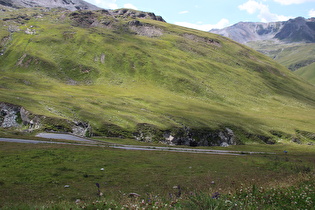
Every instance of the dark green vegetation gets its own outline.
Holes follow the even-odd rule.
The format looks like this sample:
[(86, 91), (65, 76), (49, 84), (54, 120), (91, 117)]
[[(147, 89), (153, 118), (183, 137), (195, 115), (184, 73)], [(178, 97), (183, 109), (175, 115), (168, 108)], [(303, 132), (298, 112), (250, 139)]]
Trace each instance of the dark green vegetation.
[[(271, 131), (295, 135), (296, 129), (315, 133), (315, 88), (297, 77), (285, 68), (265, 56), (246, 47), (219, 36), (148, 19), (139, 19), (126, 15), (131, 13), (127, 10), (117, 11), (116, 15), (109, 15), (108, 11), (76, 12), (61, 10), (49, 10), (37, 9), (6, 10), (0, 14), (0, 35), (2, 55), (0, 57), (0, 101), (22, 106), (34, 114), (89, 123), (92, 128), (91, 135), (132, 137), (139, 123), (148, 123), (159, 130), (174, 130), (185, 126), (197, 130), (216, 129), (227, 126), (235, 131), (240, 130), (240, 136), (246, 133), (271, 137)], [(240, 138), (242, 142), (254, 141), (247, 138)]]
[(285, 66), (296, 74), (313, 84), (315, 84), (315, 43), (287, 43), (287, 44), (279, 42), (280, 43), (276, 43), (272, 41), (257, 41), (253, 42), (246, 43), (251, 47), (267, 55), (272, 58), (276, 61)]
[[(253, 208), (291, 209), (304, 208), (312, 209), (314, 205), (314, 172), (315, 150), (314, 146), (290, 144), (230, 146), (230, 150), (253, 151), (267, 151), (277, 153), (273, 155), (254, 155), (234, 156), (145, 151), (128, 151), (106, 148), (63, 145), (35, 145), (8, 143), (0, 143), (0, 209), (7, 209), (77, 209), (85, 207), (89, 209), (114, 209), (144, 207), (151, 210), (155, 206), (167, 209), (209, 209), (213, 207), (224, 209), (230, 207), (234, 209)], [(138, 193), (140, 197), (130, 199), (129, 193)], [(177, 188), (173, 186), (180, 186), (181, 191)], [(101, 186), (98, 190), (97, 183)], [(99, 196), (99, 191), (104, 195)]]

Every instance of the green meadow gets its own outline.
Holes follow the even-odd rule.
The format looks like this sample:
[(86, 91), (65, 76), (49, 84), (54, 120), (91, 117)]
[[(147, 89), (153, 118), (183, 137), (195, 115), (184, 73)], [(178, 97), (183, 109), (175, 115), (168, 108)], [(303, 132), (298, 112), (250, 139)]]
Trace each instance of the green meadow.
[[(186, 153), (150, 151), (129, 151), (110, 148), (92, 147), (68, 145), (28, 144), (6, 143), (2, 142), (0, 148), (1, 152), (0, 173), (0, 209), (80, 209), (84, 208), (93, 209), (122, 209), (134, 209), (139, 208), (152, 209), (156, 207), (164, 209), (192, 209), (231, 208), (235, 209), (260, 208), (268, 208), (281, 209), (312, 208), (314, 200), (314, 163), (315, 151), (314, 146), (286, 143), (274, 145), (248, 145), (227, 147), (231, 150), (250, 151), (267, 151), (274, 154), (257, 154), (233, 156), (229, 155), (217, 155)], [(130, 197), (130, 193), (137, 193), (140, 197)], [(216, 193), (217, 197), (213, 198)]]

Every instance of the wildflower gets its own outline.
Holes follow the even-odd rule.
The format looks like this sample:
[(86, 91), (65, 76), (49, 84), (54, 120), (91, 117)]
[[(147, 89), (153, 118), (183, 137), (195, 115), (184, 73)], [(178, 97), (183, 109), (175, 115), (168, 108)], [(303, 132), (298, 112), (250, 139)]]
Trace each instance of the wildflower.
[(218, 192), (214, 192), (216, 193), (212, 194), (212, 198), (214, 199), (218, 199), (220, 197), (220, 193)]

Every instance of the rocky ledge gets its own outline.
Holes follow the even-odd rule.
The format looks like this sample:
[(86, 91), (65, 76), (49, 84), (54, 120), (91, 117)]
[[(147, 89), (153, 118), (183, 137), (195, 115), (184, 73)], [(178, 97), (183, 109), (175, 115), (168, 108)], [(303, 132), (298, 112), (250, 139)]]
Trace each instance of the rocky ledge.
[(59, 132), (69, 133), (80, 136), (90, 136), (91, 129), (88, 123), (67, 120), (65, 119), (53, 118), (45, 116), (40, 115), (36, 115), (27, 110), (23, 107), (7, 103), (0, 102), (0, 127), (5, 128), (15, 128), (22, 131), (26, 132), (30, 132), (35, 130), (39, 130)]
[(176, 128), (169, 130), (163, 131), (152, 125), (143, 123), (145, 124), (138, 124), (137, 129), (138, 130), (134, 133), (134, 137), (139, 141), (150, 142), (158, 141), (165, 144), (172, 145), (202, 146), (219, 146), (226, 147), (231, 145), (242, 144), (238, 139), (234, 133), (232, 129), (225, 127), (220, 129), (214, 130), (208, 128), (198, 129), (194, 129), (184, 126), (181, 128)]

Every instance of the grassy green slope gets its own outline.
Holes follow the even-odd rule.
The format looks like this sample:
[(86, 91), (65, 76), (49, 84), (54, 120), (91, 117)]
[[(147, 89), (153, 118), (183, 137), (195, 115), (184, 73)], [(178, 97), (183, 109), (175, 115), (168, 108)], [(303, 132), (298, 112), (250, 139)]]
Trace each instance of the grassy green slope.
[[(68, 12), (48, 13), (40, 18), (33, 16), (29, 10), (24, 10), (31, 18), (19, 26), (20, 30), (12, 34), (11, 41), (3, 45), (6, 50), (0, 58), (0, 97), (2, 101), (20, 105), (37, 114), (76, 120), (88, 121), (97, 133), (104, 135), (116, 125), (128, 131), (133, 131), (138, 123), (149, 123), (164, 129), (186, 126), (198, 128), (216, 128), (223, 125), (239, 127), (250, 132), (267, 134), (271, 129), (292, 133), (297, 129), (315, 132), (315, 87), (306, 84), (287, 69), (263, 55), (220, 36), (156, 21), (141, 19), (142, 24), (163, 31), (163, 36), (151, 37), (136, 35), (131, 29), (127, 30), (128, 22), (134, 19), (117, 18), (114, 27), (80, 27), (77, 21), (74, 25)], [(109, 19), (99, 12), (94, 12), (99, 21)], [(25, 34), (26, 29), (36, 30), (36, 34)]]
[(300, 76), (306, 80), (308, 80), (310, 83), (315, 84), (315, 62), (305, 67), (303, 67), (301, 68), (294, 72), (296, 73), (296, 74)]
[(314, 66), (315, 60), (315, 43), (292, 43), (290, 44), (276, 43), (268, 41), (263, 41), (261, 42), (255, 42), (249, 43), (249, 46), (267, 55), (291, 70), (296, 74), (302, 76), (306, 80), (313, 84), (315, 80), (315, 70)]

